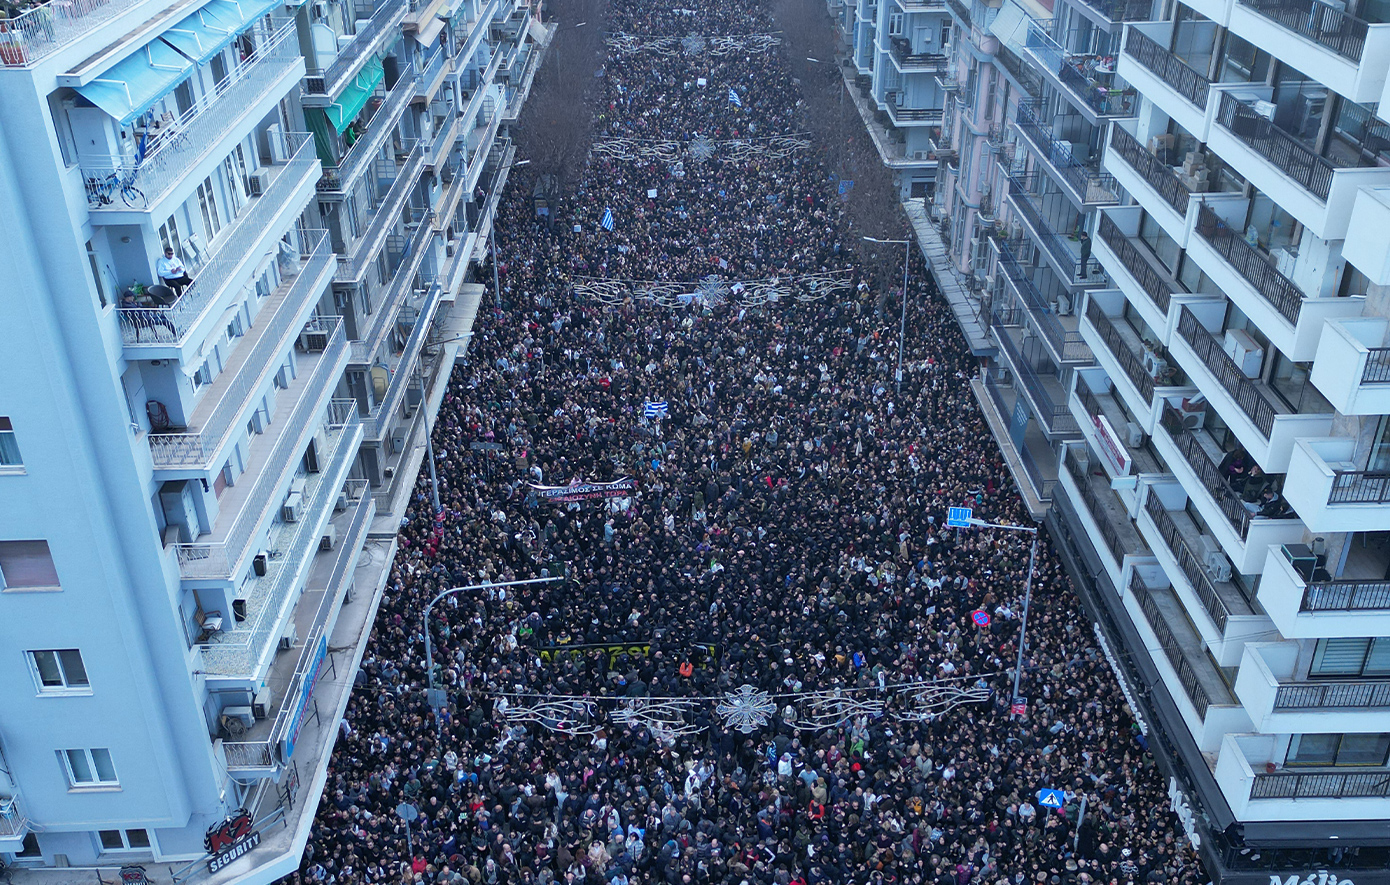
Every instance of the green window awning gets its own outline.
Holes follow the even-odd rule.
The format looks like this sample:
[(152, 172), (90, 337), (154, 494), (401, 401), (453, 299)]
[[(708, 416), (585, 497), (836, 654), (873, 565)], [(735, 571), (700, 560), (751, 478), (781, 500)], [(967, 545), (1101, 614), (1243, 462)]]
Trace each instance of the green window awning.
[(345, 88), (336, 101), (325, 110), (326, 116), (340, 135), (362, 110), (377, 87), (384, 80), (384, 68), (381, 60), (373, 55), (364, 66), (352, 83)]

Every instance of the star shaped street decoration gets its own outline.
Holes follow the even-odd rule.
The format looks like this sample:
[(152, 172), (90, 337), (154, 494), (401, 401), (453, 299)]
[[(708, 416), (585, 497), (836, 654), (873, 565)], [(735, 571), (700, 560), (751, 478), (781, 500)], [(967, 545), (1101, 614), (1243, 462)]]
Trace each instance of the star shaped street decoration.
[(776, 708), (774, 701), (768, 692), (756, 689), (752, 685), (744, 684), (735, 691), (727, 693), (716, 707), (716, 711), (727, 727), (747, 734), (759, 730), (769, 722)]

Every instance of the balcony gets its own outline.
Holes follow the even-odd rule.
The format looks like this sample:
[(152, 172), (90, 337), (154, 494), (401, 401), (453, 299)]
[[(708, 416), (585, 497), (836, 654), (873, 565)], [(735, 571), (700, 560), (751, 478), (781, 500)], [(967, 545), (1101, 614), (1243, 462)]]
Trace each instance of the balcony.
[(1063, 222), (1057, 217), (1062, 214), (1076, 215), (1066, 203), (1063, 212), (1053, 211), (1046, 214), (1036, 199), (1040, 196), (1054, 196), (1060, 199), (1061, 194), (1037, 195), (1031, 192), (1027, 177), (1010, 175), (1008, 179), (1008, 198), (1016, 216), (1023, 222), (1033, 240), (1040, 246), (1060, 281), (1071, 287), (1104, 287), (1108, 282), (1094, 258), (1082, 269), (1080, 259), (1080, 242), (1075, 236), (1059, 233), (1052, 225)]
[(1246, 640), (1267, 635), (1271, 628), (1270, 622), (1253, 608), (1237, 585), (1230, 581), (1217, 581), (1208, 570), (1202, 537), (1204, 532), (1186, 511), (1181, 509), (1166, 510), (1164, 501), (1172, 492), (1160, 493), (1151, 488), (1138, 524), (1167, 575), (1174, 583), (1174, 590), (1197, 623), (1198, 629), (1222, 666), (1234, 666), (1239, 662), (1240, 648)]
[[(1078, 370), (1078, 381), (1068, 402), (1092, 453), (1099, 457), (1092, 459), (1091, 470), (1098, 470), (1116, 480), (1115, 488), (1123, 498), (1137, 506), (1134, 481), (1122, 477), (1142, 475), (1160, 475), (1168, 472), (1146, 444), (1130, 445), (1125, 436), (1130, 419), (1118, 399), (1108, 387), (1108, 379), (1100, 369), (1093, 368)], [(1110, 428), (1101, 431), (1105, 423)]]
[(1301, 542), (1306, 528), (1292, 513), (1277, 518), (1259, 515), (1258, 502), (1248, 503), (1232, 489), (1218, 468), (1224, 453), (1208, 434), (1191, 429), (1184, 424), (1184, 414), (1165, 402), (1159, 424), (1153, 435), (1155, 446), (1189, 495), (1209, 529), (1236, 570), (1244, 574), (1257, 574), (1263, 566), (1269, 545)]
[(1014, 294), (1014, 302), (1023, 306), (1042, 335), (1056, 364), (1089, 363), (1093, 357), (1090, 350), (1076, 329), (1078, 322), (1074, 315), (1060, 316), (1037, 288), (1026, 269), (1021, 266), (1007, 243), (995, 238), (992, 242), (998, 253), (998, 263)]
[(382, 3), (365, 26), (354, 34), (350, 43), (339, 51), (336, 58), (326, 69), (309, 73), (304, 82), (307, 106), (325, 106), (341, 93), (360, 72), (367, 59), (383, 48), (398, 35), (408, 10), (404, 3)]
[(417, 82), (416, 93), (416, 98), (428, 101), (433, 99), (443, 82), (450, 72), (450, 57), (446, 48), (442, 44), (437, 46), (425, 62), (423, 71)]
[(1084, 321), (1080, 324), (1079, 331), (1133, 414), (1138, 417), (1146, 432), (1152, 432), (1157, 416), (1155, 394), (1161, 392), (1166, 396), (1179, 395), (1185, 386), (1185, 380), (1177, 369), (1168, 365), (1165, 352), (1152, 346), (1118, 313), (1113, 317), (1106, 314), (1107, 309), (1123, 311), (1123, 294), (1115, 292), (1102, 299), (1101, 293), (1091, 293)]
[(1109, 24), (1116, 24), (1126, 22), (1147, 21), (1151, 14), (1151, 4), (1145, 0), (1082, 0), (1082, 5), (1076, 8), (1103, 27)]
[(1144, 95), (1150, 98), (1189, 131), (1200, 137), (1207, 129), (1205, 117), (1210, 95), (1211, 81), (1167, 49), (1157, 39), (1169, 40), (1172, 26), (1168, 21), (1149, 24), (1133, 24), (1127, 29), (1123, 52), (1119, 60), (1119, 69), (1122, 75)]
[(361, 280), (375, 260), (387, 237), (401, 220), (403, 211), (416, 185), (425, 160), (426, 146), (416, 141), (402, 162), (391, 170), (393, 175), (389, 189), (374, 209), (366, 228), (347, 247), (346, 255), (340, 254), (335, 282), (353, 283)]
[(34, 65), (139, 5), (142, 0), (50, 0), (27, 8), (19, 14), (0, 20), (0, 67), (26, 67)]
[(1281, 735), (1231, 733), (1224, 737), (1215, 768), (1216, 781), (1237, 820), (1277, 822), (1298, 821), (1361, 821), (1382, 819), (1385, 813), (1386, 798), (1390, 798), (1390, 770), (1383, 768), (1345, 768), (1315, 767), (1282, 769), (1289, 740)]
[(235, 484), (227, 487), (218, 500), (219, 518), (205, 540), (177, 545), (176, 552), (182, 578), (231, 581), (243, 574), (254, 534), (268, 524), (268, 518), (278, 511), (286, 487), (314, 428), (320, 424), (318, 417), (327, 407), (347, 362), (348, 348), (340, 318), (318, 320), (329, 341), (321, 353), (300, 354), (297, 375), (278, 395), (266, 434), (274, 438), (251, 444), (245, 471)]
[(277, 289), (265, 298), (254, 321), (218, 376), (203, 393), (190, 418), (187, 432), (147, 435), (155, 470), (193, 470), (203, 474), (216, 470), (233, 433), (243, 433), (244, 417), (258, 392), (264, 392), (274, 374), (283, 363), (282, 357), (304, 326), (313, 307), (331, 282), (333, 255), (325, 232), (316, 232), (308, 254), (300, 257), (301, 267), (294, 275), (285, 277)]
[(207, 332), (213, 322), (220, 318), (229, 298), (247, 283), (273, 242), (288, 228), (310, 200), (314, 183), (319, 178), (319, 163), (312, 140), (307, 134), (292, 133), (284, 137), (289, 158), (284, 164), (263, 169), (274, 176), (260, 197), (255, 197), (213, 245), (210, 260), (195, 270), (196, 278), (175, 302), (165, 307), (120, 308), (117, 312), (123, 341), (129, 359), (185, 358), (183, 351), (198, 343), (195, 331)]
[(1135, 91), (1116, 78), (1113, 70), (1106, 70), (1097, 57), (1078, 56), (1065, 50), (1038, 22), (1030, 19), (1023, 53), (1041, 71), (1045, 78), (1069, 100), (1092, 125), (1099, 125), (1105, 120), (1135, 116), (1138, 104)]
[(884, 101), (889, 116), (895, 126), (927, 126), (940, 125), (942, 121), (944, 112), (942, 108), (911, 108), (901, 106), (902, 94), (894, 91), (884, 93)]
[(942, 74), (948, 69), (949, 59), (946, 55), (933, 53), (915, 53), (911, 51), (910, 41), (902, 38), (893, 38), (889, 53), (896, 68), (903, 74), (919, 73)]
[(16, 852), (22, 850), (22, 844), (30, 829), (30, 823), (18, 796), (0, 797), (0, 850), (7, 852)]
[[(1138, 571), (1132, 571), (1127, 591), (1156, 641), (1156, 645), (1144, 644), (1149, 648), (1162, 649), (1162, 659), (1171, 670), (1171, 676), (1159, 669), (1164, 682), (1178, 688), (1173, 696), (1186, 698), (1195, 714), (1195, 721), (1188, 720), (1189, 728), (1200, 738), (1205, 721), (1213, 706), (1235, 706), (1237, 702), (1215, 664), (1205, 652), (1202, 638), (1192, 629), (1183, 603), (1171, 588), (1150, 586)], [(1155, 665), (1161, 659), (1154, 654)]]
[(1187, 239), (1187, 217), (1191, 193), (1173, 170), (1137, 141), (1124, 123), (1112, 124), (1109, 147), (1105, 157), (1107, 168), (1112, 169), (1120, 185), (1135, 197), (1142, 206), (1161, 223), (1165, 231), (1181, 246), (1185, 246)]
[(1361, 317), (1331, 320), (1324, 325), (1314, 360), (1311, 381), (1342, 415), (1375, 415), (1390, 414), (1390, 347), (1386, 347), (1387, 320), (1379, 317)]
[(1069, 496), (1087, 534), (1098, 551), (1104, 551), (1109, 555), (1105, 565), (1111, 579), (1118, 586), (1123, 586), (1123, 574), (1129, 557), (1147, 557), (1150, 553), (1133, 524), (1124, 505), (1112, 490), (1109, 478), (1094, 467), (1081, 464), (1074, 455), (1075, 447), (1069, 447), (1063, 459), (1065, 468), (1060, 479), (1060, 485)]
[(1020, 102), (1016, 122), (1017, 129), (1029, 144), (1030, 151), (1043, 162), (1044, 166), (1062, 189), (1082, 212), (1089, 206), (1112, 205), (1119, 203), (1119, 190), (1113, 177), (1081, 163), (1074, 158), (1069, 144), (1054, 138), (1050, 126), (1045, 126), (1038, 117), (1039, 109), (1034, 102)]
[[(229, 153), (233, 145), (289, 91), (303, 74), (303, 61), (293, 37), (293, 25), (285, 25), (237, 67), (214, 89), (201, 96), (171, 128), (174, 135), (158, 141), (138, 164), (119, 162), (115, 159), (82, 161), (81, 174), (87, 186), (88, 210), (94, 213), (93, 221), (100, 224), (150, 224), (150, 215), (163, 220), (167, 201), (182, 184), (184, 195)], [(113, 174), (134, 184), (134, 206), (130, 200), (114, 201), (99, 185)]]
[[(1390, 167), (1371, 165), (1339, 165), (1309, 148), (1303, 141), (1263, 116), (1244, 99), (1261, 97), (1261, 89), (1242, 89), (1222, 92), (1215, 122), (1210, 131), (1208, 145), (1254, 186), (1305, 225), (1314, 236), (1329, 240), (1345, 239), (1357, 190), (1390, 185)], [(1365, 140), (1382, 141), (1387, 133), (1375, 132)], [(1368, 164), (1358, 153), (1355, 162)]]
[[(1032, 516), (1036, 519), (1043, 518), (1050, 507), (1058, 477), (1057, 457), (1039, 422), (1033, 419), (1030, 405), (1016, 376), (1011, 384), (1000, 384), (991, 372), (983, 372), (975, 390), (988, 424), (999, 443), (1007, 465)], [(1022, 433), (1016, 441), (1011, 429), (1021, 412), (1029, 417)]]
[(1266, 383), (1250, 379), (1225, 351), (1222, 343), (1207, 329), (1188, 305), (1183, 305), (1171, 350), (1175, 358), (1267, 474), (1288, 471), (1296, 437), (1325, 437), (1331, 434), (1333, 413), (1299, 413), (1284, 403)]
[[(381, 154), (389, 138), (397, 132), (396, 124), (415, 93), (417, 77), (412, 65), (402, 70), (396, 83), (376, 110), (368, 124), (366, 130), (340, 159), (337, 166), (325, 168), (318, 190), (325, 197), (342, 197)], [(405, 147), (405, 154), (409, 153), (409, 147)]]
[[(1183, 288), (1157, 261), (1138, 238), (1124, 232), (1109, 213), (1102, 213), (1098, 228), (1097, 255), (1129, 302), (1135, 306), (1147, 324), (1166, 338), (1170, 328), (1169, 313), (1173, 294), (1183, 292)], [(1122, 221), (1128, 225), (1138, 225), (1137, 213), (1126, 213)]]
[(422, 223), (404, 239), (399, 251), (400, 263), (391, 279), (385, 294), (365, 322), (359, 318), (358, 337), (351, 344), (351, 363), (363, 367), (371, 366), (374, 358), (397, 325), (399, 315), (415, 284), (419, 268), (428, 251), (424, 245), (432, 235), (430, 226)]
[(1295, 566), (1281, 547), (1272, 547), (1266, 553), (1266, 560), (1258, 590), (1259, 601), (1283, 636), (1292, 639), (1307, 639), (1346, 636), (1390, 636), (1390, 581), (1384, 580), (1386, 565), (1374, 557), (1364, 555), (1358, 544), (1349, 556), (1343, 574), (1334, 580), (1320, 569), (1306, 573)]
[(1356, 440), (1351, 437), (1298, 439), (1289, 462), (1286, 496), (1312, 532), (1379, 531), (1390, 517), (1390, 473), (1360, 469), (1356, 460)]
[(1299, 653), (1299, 642), (1263, 642), (1247, 644), (1235, 684), (1235, 692), (1253, 721), (1257, 731), (1277, 734), (1379, 732), (1390, 707), (1390, 680), (1366, 678), (1319, 679), (1300, 676)]
[[(1271, 343), (1293, 360), (1308, 361), (1314, 357), (1325, 320), (1361, 314), (1364, 298), (1308, 298), (1295, 282), (1275, 268), (1269, 255), (1250, 243), (1242, 233), (1232, 228), (1206, 202), (1199, 205), (1195, 236), (1190, 241), (1190, 254), (1211, 279), (1270, 339)], [(1237, 216), (1244, 220), (1244, 201), (1234, 204)]]
[(302, 510), (296, 521), (278, 521), (271, 526), (265, 549), (271, 551), (264, 576), (259, 574), (237, 589), (238, 598), (244, 600), (244, 617), (233, 629), (215, 634), (209, 642), (201, 646), (202, 669), (209, 678), (260, 680), (266, 674), (291, 611), (299, 599), (311, 563), (353, 464), (363, 431), (350, 401), (337, 406), (321, 437), (319, 471), (303, 474)]
[(1379, 99), (1390, 62), (1390, 24), (1376, 24), (1356, 17), (1318, 0), (1239, 0), (1232, 6), (1229, 26), (1231, 31), (1340, 94), (1358, 102), (1374, 102)]
[(1030, 402), (1033, 412), (1047, 436), (1079, 436), (1079, 430), (1076, 420), (1067, 405), (1067, 392), (1059, 379), (1046, 369), (1039, 370), (1033, 363), (1046, 363), (1024, 354), (1022, 340), (1023, 334), (1021, 311), (1003, 312), (996, 308), (993, 317), (993, 328), (1003, 356), (1018, 385)]
[(415, 371), (423, 344), (431, 329), (440, 303), (440, 285), (430, 280), (409, 309), (414, 315), (409, 336), (398, 354), (385, 355), (386, 366), (391, 373), (390, 382), (383, 398), (376, 404), (367, 423), (367, 437), (373, 440), (385, 440), (400, 413), (408, 390), (415, 386), (418, 376)]
[(946, 6), (945, 0), (894, 0), (903, 11), (907, 13), (944, 10)]

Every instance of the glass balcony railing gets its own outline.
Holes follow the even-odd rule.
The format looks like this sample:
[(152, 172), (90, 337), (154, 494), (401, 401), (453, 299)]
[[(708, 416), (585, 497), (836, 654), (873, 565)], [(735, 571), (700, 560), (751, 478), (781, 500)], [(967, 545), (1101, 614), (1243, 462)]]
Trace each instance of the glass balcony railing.
[(323, 71), (310, 71), (304, 82), (305, 92), (311, 95), (332, 95), (341, 90), (348, 80), (354, 76), (379, 43), (397, 32), (407, 13), (404, 3), (382, 3), (363, 28), (354, 34), (350, 43), (340, 51), (331, 64)]
[(1007, 243), (997, 240), (1000, 266), (1008, 280), (1012, 283), (1019, 297), (1060, 362), (1086, 362), (1092, 355), (1089, 348), (1078, 332), (1066, 329), (1011, 250)]
[(1018, 128), (1032, 144), (1036, 153), (1053, 167), (1061, 177), (1080, 197), (1083, 203), (1090, 205), (1110, 205), (1119, 203), (1119, 187), (1112, 176), (1088, 167), (1075, 159), (1072, 154), (1070, 145), (1055, 138), (1049, 126), (1044, 125), (1039, 116), (1040, 107), (1034, 102), (1021, 102), (1018, 107), (1017, 122)]

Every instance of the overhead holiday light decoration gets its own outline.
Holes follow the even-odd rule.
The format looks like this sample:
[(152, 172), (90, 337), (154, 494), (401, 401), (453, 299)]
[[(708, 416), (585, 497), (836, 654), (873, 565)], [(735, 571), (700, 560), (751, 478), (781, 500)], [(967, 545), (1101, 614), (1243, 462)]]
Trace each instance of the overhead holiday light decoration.
[(727, 727), (748, 734), (763, 728), (770, 720), (776, 709), (776, 705), (769, 693), (745, 684), (734, 691), (726, 694), (716, 707), (716, 711)]
[(619, 54), (632, 54), (645, 51), (667, 56), (685, 55), (693, 57), (703, 55), (719, 57), (737, 53), (749, 54), (766, 52), (782, 43), (781, 37), (774, 33), (712, 36), (689, 35), (682, 38), (618, 33), (610, 35), (606, 41), (607, 45)]
[(982, 703), (988, 700), (992, 693), (991, 689), (977, 685), (967, 686), (955, 683), (931, 682), (901, 684), (894, 689), (907, 704), (897, 715), (899, 718), (909, 721), (929, 721), (942, 715), (959, 705), (969, 703)]
[(705, 161), (714, 157), (718, 148), (715, 142), (706, 136), (702, 135), (692, 140), (688, 146), (688, 153), (691, 158), (697, 161)]
[(884, 715), (886, 705), (881, 696), (849, 694), (839, 690), (806, 693), (797, 698), (803, 711), (795, 723), (798, 728), (809, 730), (819, 730), (836, 727), (858, 717), (878, 718)]
[(811, 143), (809, 139), (797, 136), (780, 136), (760, 138), (715, 140), (703, 135), (699, 135), (688, 141), (629, 138), (617, 138), (598, 141), (591, 146), (591, 157), (621, 161), (644, 161), (673, 163), (687, 156), (694, 160), (744, 161), (758, 157), (785, 158), (809, 147)]
[(594, 735), (602, 728), (602, 724), (594, 719), (594, 703), (591, 699), (559, 696), (525, 696), (518, 698), (509, 698), (509, 703), (503, 714), (507, 722), (515, 724), (536, 724), (556, 732), (580, 735)]
[(611, 718), (614, 722), (632, 727), (644, 726), (664, 740), (677, 736), (694, 734), (702, 731), (703, 727), (689, 722), (686, 717), (704, 702), (698, 698), (648, 698), (625, 699), (612, 714)]
[(614, 279), (580, 278), (573, 283), (572, 290), (576, 296), (590, 298), (605, 304), (620, 305), (630, 300), (651, 302), (663, 307), (678, 308), (695, 303), (704, 306), (727, 303), (748, 307), (755, 307), (787, 301), (807, 302), (820, 300), (838, 293), (851, 291), (853, 286), (850, 272), (835, 271), (794, 276), (747, 280), (727, 280), (714, 274), (696, 282), (643, 281)]

